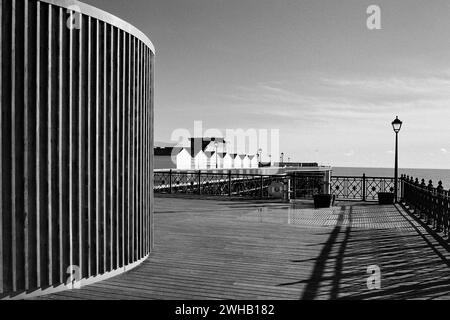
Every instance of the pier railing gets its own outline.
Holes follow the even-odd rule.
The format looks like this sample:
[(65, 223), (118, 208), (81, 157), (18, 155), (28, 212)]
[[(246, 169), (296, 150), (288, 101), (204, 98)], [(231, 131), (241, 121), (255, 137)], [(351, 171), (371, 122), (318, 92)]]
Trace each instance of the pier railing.
[(350, 176), (332, 176), (330, 182), (326, 180), (323, 174), (294, 172), (273, 175), (250, 173), (238, 173), (231, 171), (181, 170), (156, 170), (154, 174), (154, 193), (175, 194), (191, 194), (209, 196), (231, 196), (262, 199), (278, 197), (271, 192), (271, 187), (281, 185), (284, 193), (288, 190), (290, 199), (312, 198), (313, 194), (330, 192), (339, 200), (372, 201), (377, 201), (379, 192), (394, 192), (394, 177)]
[(401, 194), (401, 201), (421, 219), (430, 226), (437, 232), (443, 232), (446, 237), (449, 231), (450, 196), (450, 191), (444, 190), (441, 180), (435, 188), (431, 179), (426, 184), (425, 179), (420, 180), (403, 174), (400, 178)]
[(277, 198), (277, 191), (273, 188), (279, 188), (279, 195), (288, 191), (290, 198), (308, 198), (319, 192), (324, 184), (324, 176), (321, 174), (303, 174), (294, 173), (266, 175), (268, 174), (238, 173), (231, 171), (223, 171), (217, 172), (197, 170), (157, 170), (154, 174), (154, 193), (177, 194), (190, 194), (212, 196), (244, 197), (249, 198), (260, 199)]
[(383, 192), (394, 192), (395, 182), (393, 177), (371, 177), (364, 174), (361, 176), (331, 176), (331, 192), (337, 199), (348, 200), (371, 201), (378, 201), (378, 193)]

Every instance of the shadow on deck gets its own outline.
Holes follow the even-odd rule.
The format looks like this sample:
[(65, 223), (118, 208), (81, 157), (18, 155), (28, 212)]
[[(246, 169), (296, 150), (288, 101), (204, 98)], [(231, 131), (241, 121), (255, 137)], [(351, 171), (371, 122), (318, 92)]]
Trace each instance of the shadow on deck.
[[(253, 202), (235, 202), (212, 200), (158, 198), (155, 207), (156, 243), (154, 253), (139, 267), (127, 273), (105, 281), (75, 290), (42, 297), (46, 299), (431, 299), (448, 298), (450, 294), (450, 271), (448, 246), (430, 233), (425, 226), (411, 216), (400, 206), (380, 206), (372, 204), (350, 203), (338, 203), (335, 208), (315, 210), (306, 205), (273, 204)], [(381, 289), (371, 291), (367, 287), (367, 267), (377, 265), (381, 271)]]

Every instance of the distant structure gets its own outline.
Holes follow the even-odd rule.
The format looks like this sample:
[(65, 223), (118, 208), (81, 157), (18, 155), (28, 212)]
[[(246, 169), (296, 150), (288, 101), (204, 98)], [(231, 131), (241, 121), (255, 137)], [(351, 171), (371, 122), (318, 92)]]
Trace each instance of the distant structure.
[(156, 147), (154, 150), (154, 157), (155, 169), (201, 170), (228, 169), (243, 169), (258, 168), (259, 166), (257, 155), (239, 154), (227, 152), (224, 151), (226, 142), (223, 138), (211, 137), (203, 137), (199, 138), (189, 138), (189, 147)]
[(279, 163), (281, 162), (277, 162), (273, 164), (273, 166), (278, 167), (297, 167), (295, 168), (302, 167), (319, 167), (318, 163), (309, 163), (291, 162), (287, 162)]

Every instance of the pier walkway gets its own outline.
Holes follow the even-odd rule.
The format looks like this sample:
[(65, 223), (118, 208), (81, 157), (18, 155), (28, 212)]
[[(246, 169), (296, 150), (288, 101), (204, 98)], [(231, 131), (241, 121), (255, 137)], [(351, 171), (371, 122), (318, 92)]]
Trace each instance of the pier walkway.
[[(129, 272), (110, 279), (78, 289), (40, 297), (40, 299), (439, 299), (450, 298), (450, 255), (447, 244), (432, 235), (426, 227), (397, 205), (380, 206), (375, 204), (340, 202), (334, 208), (315, 210), (306, 205), (273, 204), (254, 201), (242, 202), (233, 201), (163, 198), (155, 198), (155, 248), (149, 259)], [(367, 267), (377, 265), (381, 272), (381, 289), (369, 290), (367, 286)]]

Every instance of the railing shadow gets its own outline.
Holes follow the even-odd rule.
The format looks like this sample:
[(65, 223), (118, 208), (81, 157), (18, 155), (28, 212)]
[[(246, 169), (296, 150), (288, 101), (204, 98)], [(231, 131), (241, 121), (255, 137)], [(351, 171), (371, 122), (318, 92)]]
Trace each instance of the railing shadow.
[[(426, 233), (432, 235), (438, 242), (437, 248), (413, 222), (404, 215), (408, 214), (395, 206), (383, 213), (393, 217), (396, 222), (400, 216), (409, 223), (403, 223), (402, 230), (379, 228), (352, 228), (353, 219), (360, 219), (362, 214), (355, 211), (353, 206), (341, 209), (336, 225), (331, 231), (319, 254), (315, 260), (311, 274), (308, 279), (278, 285), (287, 286), (303, 285), (304, 289), (300, 299), (304, 300), (321, 299), (408, 299), (417, 298), (426, 299), (450, 294), (450, 264), (442, 253), (438, 249), (443, 248), (450, 252), (448, 244), (433, 233), (431, 229), (412, 215), (415, 220), (423, 226)], [(377, 290), (371, 290), (366, 286), (369, 275), (366, 268), (372, 265), (380, 266), (382, 287)], [(299, 264), (311, 262), (311, 259), (290, 261)], [(345, 218), (348, 225), (342, 225)]]

